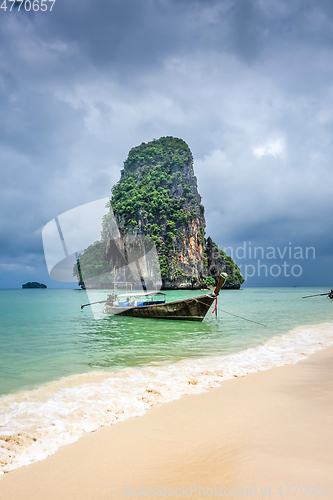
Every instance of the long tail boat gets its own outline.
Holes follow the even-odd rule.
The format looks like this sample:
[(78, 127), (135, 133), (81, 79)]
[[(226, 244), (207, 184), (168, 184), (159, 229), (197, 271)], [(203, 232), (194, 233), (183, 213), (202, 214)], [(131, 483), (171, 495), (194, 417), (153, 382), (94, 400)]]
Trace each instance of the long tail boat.
[[(202, 322), (210, 307), (216, 299), (228, 275), (224, 273), (221, 273), (216, 287), (212, 293), (195, 297), (167, 303), (164, 298), (166, 294), (159, 292), (154, 292), (118, 295), (116, 301), (114, 295), (111, 293), (106, 301), (101, 301), (98, 303), (105, 303), (104, 312), (112, 315), (119, 314), (117, 315), (145, 318), (177, 320), (198, 321)], [(81, 309), (86, 306), (81, 304)]]

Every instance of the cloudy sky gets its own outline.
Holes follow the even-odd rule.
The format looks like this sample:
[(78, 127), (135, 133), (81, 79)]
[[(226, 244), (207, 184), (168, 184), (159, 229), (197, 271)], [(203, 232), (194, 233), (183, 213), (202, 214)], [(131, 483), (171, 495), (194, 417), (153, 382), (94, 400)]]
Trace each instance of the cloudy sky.
[[(207, 231), (221, 248), (230, 247), (243, 272), (247, 264), (247, 286), (302, 285), (333, 287), (332, 246), (333, 170), (332, 166), (333, 84), (333, 6), (332, 1), (240, 0), (56, 0), (52, 10), (31, 12), (15, 9), (0, 10), (0, 287), (20, 287), (26, 281), (42, 281), (49, 286), (58, 286), (48, 276), (43, 251), (41, 232), (47, 222), (67, 210), (109, 195), (131, 146), (170, 134), (184, 139), (192, 150), (199, 189), (206, 209)], [(249, 247), (263, 247), (264, 254), (260, 264), (267, 264), (258, 277), (258, 259), (249, 254)], [(315, 259), (311, 249), (306, 260), (306, 247), (315, 247)]]

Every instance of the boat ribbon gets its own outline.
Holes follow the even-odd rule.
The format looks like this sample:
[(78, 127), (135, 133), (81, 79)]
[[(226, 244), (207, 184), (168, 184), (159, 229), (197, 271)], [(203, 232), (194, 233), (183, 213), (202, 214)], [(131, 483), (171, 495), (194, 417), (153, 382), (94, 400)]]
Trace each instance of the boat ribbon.
[(213, 310), (212, 313), (213, 315), (215, 311), (217, 317), (217, 297), (216, 295), (215, 306)]

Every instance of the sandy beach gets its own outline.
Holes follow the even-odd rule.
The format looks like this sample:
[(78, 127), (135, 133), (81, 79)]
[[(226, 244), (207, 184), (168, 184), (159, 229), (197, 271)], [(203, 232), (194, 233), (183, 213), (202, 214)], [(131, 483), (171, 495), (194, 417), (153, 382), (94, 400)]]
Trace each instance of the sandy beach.
[(333, 487), (328, 489), (333, 479), (333, 348), (327, 348), (296, 364), (279, 367), (223, 382), (220, 387), (202, 394), (185, 396), (178, 400), (151, 409), (143, 416), (131, 419), (86, 435), (77, 442), (63, 447), (54, 455), (42, 461), (6, 474), (0, 480), (0, 500), (104, 500), (140, 497), (156, 498), (185, 497), (197, 498), (208, 497), (248, 497), (295, 498), (314, 497), (333, 498)]

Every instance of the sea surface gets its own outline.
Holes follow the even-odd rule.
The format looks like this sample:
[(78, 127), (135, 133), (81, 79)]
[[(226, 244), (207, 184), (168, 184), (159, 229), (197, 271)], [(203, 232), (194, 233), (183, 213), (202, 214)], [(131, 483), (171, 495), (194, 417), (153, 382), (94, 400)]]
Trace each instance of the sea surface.
[[(222, 290), (218, 300), (218, 316), (209, 311), (203, 323), (105, 316), (102, 311), (103, 305), (94, 306), (94, 315), (90, 306), (81, 310), (80, 304), (89, 302), (86, 291), (52, 289), (0, 290), (0, 474), (43, 459), (54, 452), (62, 445), (75, 441), (86, 432), (135, 416), (144, 414), (149, 407), (179, 398), (183, 394), (202, 392), (216, 386), (223, 380), (272, 367), (296, 362), (314, 352), (333, 344), (333, 301), (325, 297), (302, 299), (302, 296), (327, 292), (322, 288), (297, 288), (245, 288), (241, 290)], [(205, 294), (199, 291), (169, 291), (167, 295), (169, 301)], [(107, 291), (90, 292), (90, 300), (104, 300)]]

